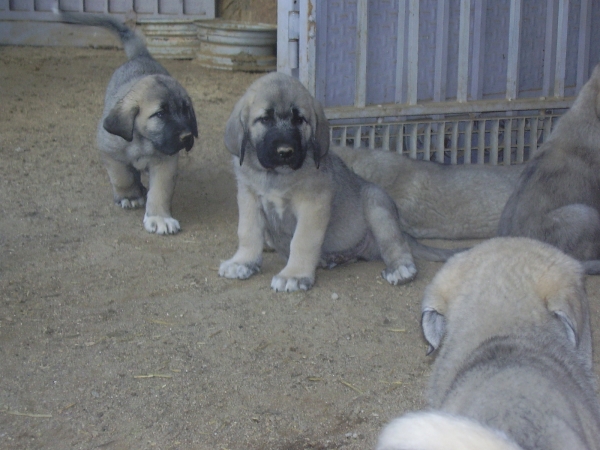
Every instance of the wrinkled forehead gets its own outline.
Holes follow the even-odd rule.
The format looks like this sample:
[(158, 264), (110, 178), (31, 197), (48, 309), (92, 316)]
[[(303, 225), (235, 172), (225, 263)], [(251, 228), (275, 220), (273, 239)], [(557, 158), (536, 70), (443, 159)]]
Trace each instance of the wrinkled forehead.
[(179, 104), (184, 103), (189, 100), (187, 93), (179, 83), (174, 78), (158, 75), (145, 77), (136, 85), (136, 89), (143, 89), (144, 98), (148, 101), (152, 101), (167, 102), (171, 104)]
[(251, 113), (254, 117), (266, 113), (272, 113), (278, 117), (286, 117), (294, 114), (294, 111), (308, 118), (312, 118), (312, 98), (306, 89), (297, 81), (287, 78), (277, 78), (275, 79), (265, 80), (265, 82), (259, 83), (253, 87), (253, 98), (251, 102)]

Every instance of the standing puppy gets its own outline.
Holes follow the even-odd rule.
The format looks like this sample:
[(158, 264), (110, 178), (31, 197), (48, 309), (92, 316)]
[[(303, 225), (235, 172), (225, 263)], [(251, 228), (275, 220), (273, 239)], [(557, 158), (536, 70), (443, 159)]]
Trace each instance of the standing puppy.
[(235, 106), (226, 125), (225, 145), (232, 154), (238, 187), (239, 224), (238, 228), (239, 246), (234, 256), (220, 265), (219, 275), (229, 278), (247, 279), (261, 268), (264, 242), (289, 260), (282, 271), (272, 279), (271, 287), (277, 291), (307, 290), (313, 286), (317, 266), (330, 267), (358, 259), (383, 259), (386, 265), (382, 275), (391, 284), (406, 283), (417, 275), (410, 249), (419, 257), (442, 262), (456, 251), (433, 249), (419, 244), (400, 229), (397, 210), (392, 199), (379, 187), (364, 180), (349, 170), (338, 156), (329, 153), (329, 126), (322, 107), (295, 78), (279, 73), (271, 73), (255, 81)]
[[(176, 181), (178, 162), (178, 152), (183, 149), (191, 150), (198, 135), (197, 123), (191, 99), (183, 88), (149, 53), (142, 38), (126, 26), (109, 16), (61, 12), (60, 17), (63, 22), (104, 27), (119, 35), (129, 60), (114, 72), (106, 91), (104, 111), (98, 127), (97, 144), (112, 185), (115, 203), (126, 209), (140, 207), (146, 204), (146, 210), (143, 222), (146, 231), (160, 234), (174, 234), (180, 230), (180, 223), (171, 216), (171, 203)], [(148, 192), (141, 181), (141, 172), (147, 172), (149, 177)]]
[(498, 230), (498, 236), (524, 236), (544, 241), (556, 246), (566, 253), (582, 261), (588, 274), (600, 274), (600, 64), (594, 70), (590, 79), (583, 87), (569, 111), (563, 115), (548, 140), (541, 146), (535, 156), (527, 164), (501, 215)]
[(548, 244), (525, 238), (495, 238), (454, 257), (440, 270), (426, 290), (422, 307), (422, 329), (432, 351), (439, 349), (429, 387), (429, 403), (433, 411), (408, 415), (393, 421), (381, 434), (378, 450), (433, 449), (457, 449), (600, 450), (600, 407), (593, 379), (591, 337), (588, 303), (584, 288), (581, 264)]

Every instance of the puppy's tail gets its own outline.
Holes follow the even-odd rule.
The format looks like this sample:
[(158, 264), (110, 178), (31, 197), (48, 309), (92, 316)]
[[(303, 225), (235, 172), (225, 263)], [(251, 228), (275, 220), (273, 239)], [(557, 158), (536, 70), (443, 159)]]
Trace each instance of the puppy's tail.
[(500, 432), (486, 427), (467, 418), (436, 412), (422, 412), (408, 414), (394, 420), (385, 427), (379, 438), (376, 450), (482, 450), (523, 450), (519, 446)]
[(437, 262), (444, 262), (457, 253), (458, 253), (471, 249), (467, 247), (451, 249), (446, 249), (428, 246), (419, 242), (414, 237), (404, 232), (404, 236), (409, 245), (414, 256), (420, 259)]
[(583, 261), (582, 264), (584, 268), (585, 273), (588, 275), (600, 275), (600, 260), (590, 260), (586, 261)]
[(86, 13), (67, 12), (61, 11), (57, 8), (52, 11), (59, 16), (62, 22), (75, 24), (104, 27), (118, 36), (122, 43), (128, 59), (141, 56), (151, 56), (146, 47), (144, 39), (133, 30), (121, 22), (111, 16)]

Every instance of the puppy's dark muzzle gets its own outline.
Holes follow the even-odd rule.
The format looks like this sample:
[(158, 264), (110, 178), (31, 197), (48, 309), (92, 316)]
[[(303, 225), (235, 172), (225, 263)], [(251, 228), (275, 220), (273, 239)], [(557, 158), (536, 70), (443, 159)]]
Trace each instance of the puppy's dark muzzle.
[(281, 130), (274, 128), (266, 133), (261, 143), (257, 145), (257, 154), (259, 161), (264, 168), (271, 169), (279, 167), (287, 166), (294, 170), (298, 169), (302, 166), (307, 153), (303, 148), (300, 133), (295, 129), (287, 129)]
[(184, 149), (187, 151), (191, 150), (194, 144), (194, 137), (192, 133), (188, 131), (185, 131), (175, 135), (170, 140), (165, 142), (161, 145), (157, 145), (158, 150), (162, 153), (168, 155), (173, 155)]

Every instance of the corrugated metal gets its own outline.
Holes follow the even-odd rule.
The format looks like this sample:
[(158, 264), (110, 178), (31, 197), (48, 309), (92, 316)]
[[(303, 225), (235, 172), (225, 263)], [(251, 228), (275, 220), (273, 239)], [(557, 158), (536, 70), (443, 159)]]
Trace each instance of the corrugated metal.
[[(427, 155), (431, 149), (418, 150), (427, 140), (449, 146), (442, 151), (436, 146), (434, 156), (451, 162), (465, 160), (457, 149), (475, 145), (481, 139), (488, 152), (482, 157), (487, 162), (520, 162), (545, 134), (534, 133), (538, 123), (547, 122), (547, 112), (560, 115), (570, 104), (600, 58), (600, 46), (592, 46), (591, 42), (600, 42), (600, 18), (600, 2), (593, 0), (551, 0), (545, 1), (493, 0), (332, 0), (311, 6), (315, 0), (279, 0), (279, 48), (286, 42), (288, 21), (283, 20), (290, 10), (300, 11), (299, 22), (303, 20), (302, 8), (313, 11), (310, 20), (317, 37), (311, 45), (316, 50), (314, 59), (300, 60), (298, 69), (291, 69), (285, 54), (279, 53), (278, 70), (296, 75), (325, 106), (327, 115), (334, 126), (331, 138), (338, 139), (335, 130), (353, 138), (348, 142), (372, 145), (389, 141), (385, 136), (394, 136), (398, 127), (414, 131), (391, 144), (414, 156)], [(297, 46), (301, 50), (311, 41), (301, 24)], [(417, 130), (433, 129), (431, 135), (424, 134), (421, 141), (411, 141)], [(504, 141), (504, 135), (525, 142), (521, 147)], [(477, 156), (467, 160), (481, 162), (482, 154)], [(472, 138), (464, 139), (465, 133), (474, 133)], [(511, 158), (502, 153), (511, 148)], [(483, 127), (487, 133), (476, 134)], [(384, 130), (379, 138), (378, 127)], [(349, 127), (342, 133), (341, 127)]]

